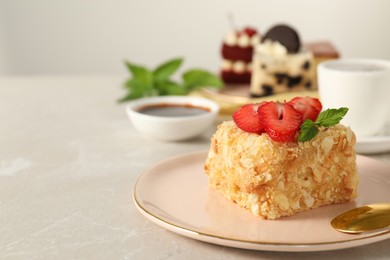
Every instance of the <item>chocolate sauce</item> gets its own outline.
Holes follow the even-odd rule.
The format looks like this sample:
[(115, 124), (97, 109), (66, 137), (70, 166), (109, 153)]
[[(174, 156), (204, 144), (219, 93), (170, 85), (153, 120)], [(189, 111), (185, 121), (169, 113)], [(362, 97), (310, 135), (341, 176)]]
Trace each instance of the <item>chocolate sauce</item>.
[(163, 103), (161, 104), (147, 105), (139, 108), (138, 111), (139, 112), (143, 114), (155, 116), (166, 117), (180, 117), (195, 116), (211, 112), (209, 108), (191, 105), (192, 104), (175, 104)]

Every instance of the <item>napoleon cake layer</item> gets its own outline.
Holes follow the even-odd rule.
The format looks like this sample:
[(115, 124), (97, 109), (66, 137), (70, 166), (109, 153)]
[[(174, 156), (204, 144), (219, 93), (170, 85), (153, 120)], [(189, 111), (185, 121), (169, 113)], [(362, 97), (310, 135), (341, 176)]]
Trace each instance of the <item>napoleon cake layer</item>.
[(209, 186), (220, 193), (226, 198), (251, 211), (254, 215), (267, 219), (275, 219), (325, 205), (349, 201), (356, 197), (356, 193), (358, 180), (356, 162), (355, 143), (356, 139), (354, 134), (350, 129), (340, 124), (327, 128), (320, 127), (318, 135), (309, 141), (303, 142), (292, 142), (284, 143), (272, 141), (266, 133), (260, 135), (245, 132), (238, 128), (233, 121), (227, 121), (218, 126), (218, 130), (211, 139), (211, 145), (204, 168), (209, 177)]

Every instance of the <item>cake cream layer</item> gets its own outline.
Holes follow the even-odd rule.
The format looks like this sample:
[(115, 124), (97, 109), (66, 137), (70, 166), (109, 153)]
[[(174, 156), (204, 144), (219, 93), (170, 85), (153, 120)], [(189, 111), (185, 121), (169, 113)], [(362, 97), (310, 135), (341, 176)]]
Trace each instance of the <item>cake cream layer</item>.
[(204, 168), (209, 177), (209, 186), (228, 199), (249, 210), (255, 215), (267, 219), (275, 219), (329, 204), (349, 201), (356, 197), (358, 180), (356, 163), (355, 142), (355, 135), (350, 129), (342, 125), (338, 125), (327, 128), (320, 128), (319, 134), (311, 140), (306, 142), (294, 142), (284, 143), (272, 141), (267, 134), (259, 135), (245, 132), (239, 129), (232, 120), (221, 124), (211, 140), (211, 146)]

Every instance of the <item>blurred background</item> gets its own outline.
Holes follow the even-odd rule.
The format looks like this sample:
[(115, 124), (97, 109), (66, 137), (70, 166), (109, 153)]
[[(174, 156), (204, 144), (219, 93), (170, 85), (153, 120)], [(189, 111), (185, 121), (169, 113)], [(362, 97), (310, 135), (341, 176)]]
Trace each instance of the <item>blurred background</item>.
[(114, 0), (110, 1), (86, 0), (0, 0), (0, 75), (28, 74), (63, 75), (96, 74), (126, 74), (126, 69), (122, 62), (126, 60), (152, 67), (165, 60), (178, 56), (186, 58), (184, 67), (200, 67), (217, 72), (220, 64), (220, 56), (219, 51), (223, 37), (231, 29), (227, 17), (229, 12), (233, 13), (237, 27), (252, 26), (264, 33), (269, 27), (281, 22), (288, 23), (298, 30), (303, 41), (330, 40), (344, 57), (379, 58), (390, 59), (390, 36), (388, 29), (390, 22), (390, 0), (330, 0), (324, 1), (292, 0), (212, 0), (183, 1), (177, 0), (154, 1), (150, 0)]

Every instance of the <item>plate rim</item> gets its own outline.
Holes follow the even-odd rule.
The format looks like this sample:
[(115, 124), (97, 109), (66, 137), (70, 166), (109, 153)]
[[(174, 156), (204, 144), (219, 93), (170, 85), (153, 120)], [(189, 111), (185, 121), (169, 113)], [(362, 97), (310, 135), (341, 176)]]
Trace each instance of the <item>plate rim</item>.
[(367, 154), (377, 154), (384, 153), (390, 151), (390, 135), (383, 135), (379, 136), (365, 137), (357, 138), (356, 143), (356, 149), (358, 153)]
[[(208, 149), (199, 151), (184, 153), (167, 158), (157, 162), (147, 169), (143, 171), (137, 179), (132, 192), (132, 198), (135, 205), (139, 212), (152, 222), (172, 232), (197, 240), (215, 244), (237, 248), (257, 250), (287, 252), (323, 251), (343, 249), (365, 245), (385, 240), (390, 238), (390, 229), (379, 232), (375, 232), (371, 235), (350, 239), (324, 242), (302, 243), (271, 242), (267, 241), (259, 241), (231, 238), (199, 231), (173, 223), (147, 210), (142, 204), (137, 196), (136, 191), (141, 180), (144, 177), (153, 169), (159, 165), (173, 161), (183, 157), (189, 157), (203, 155), (207, 156)], [(357, 155), (357, 159), (361, 158), (383, 164), (382, 162), (363, 155)], [(337, 247), (333, 248), (328, 246), (343, 244), (343, 247)], [(230, 243), (244, 244), (242, 246), (230, 245)], [(204, 238), (216, 239), (218, 240), (213, 242)], [(223, 241), (228, 242), (228, 244), (220, 242)], [(351, 237), (356, 236), (352, 233)]]

